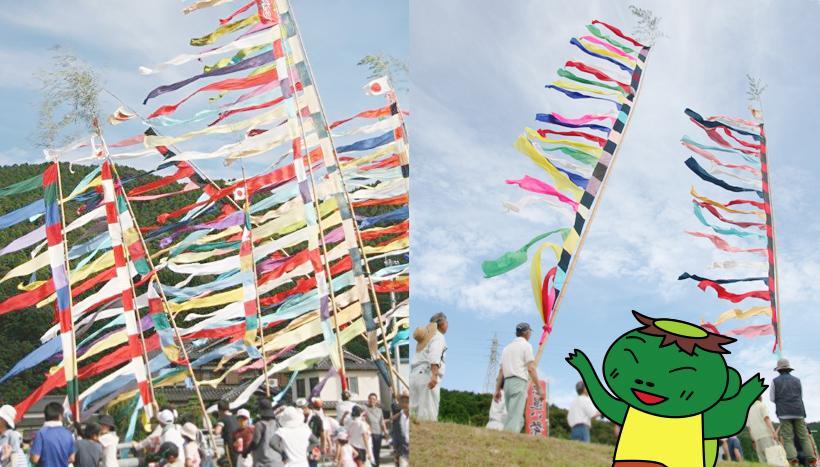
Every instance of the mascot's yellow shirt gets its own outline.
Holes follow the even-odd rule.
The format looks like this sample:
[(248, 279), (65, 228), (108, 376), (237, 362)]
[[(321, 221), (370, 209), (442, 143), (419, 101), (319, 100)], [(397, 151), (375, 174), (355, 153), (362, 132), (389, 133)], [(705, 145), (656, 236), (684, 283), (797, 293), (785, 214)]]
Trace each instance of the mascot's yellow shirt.
[(669, 467), (691, 467), (704, 465), (702, 418), (701, 414), (689, 417), (677, 418), (669, 418), (652, 415), (630, 407), (626, 416), (615, 453), (615, 461), (650, 461), (659, 462)]

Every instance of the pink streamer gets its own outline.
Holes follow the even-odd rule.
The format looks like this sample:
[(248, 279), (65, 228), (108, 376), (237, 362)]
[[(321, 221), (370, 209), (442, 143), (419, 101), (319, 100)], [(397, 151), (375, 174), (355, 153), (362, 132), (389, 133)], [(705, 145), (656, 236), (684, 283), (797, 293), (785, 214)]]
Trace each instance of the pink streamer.
[(724, 167), (742, 170), (749, 172), (759, 177), (762, 177), (760, 170), (748, 165), (744, 165), (726, 164), (709, 152), (685, 142), (680, 143), (690, 150), (714, 163)]
[(636, 59), (633, 55), (628, 54), (620, 49), (613, 46), (593, 36), (586, 35), (579, 38), (593, 43), (594, 43), (603, 47), (612, 52), (634, 61)]
[(767, 248), (752, 248), (748, 249), (740, 248), (731, 245), (723, 239), (716, 235), (690, 231), (686, 231), (687, 234), (694, 236), (708, 239), (712, 242), (714, 246), (721, 250), (729, 252), (736, 252), (757, 253), (763, 256), (767, 256), (768, 252)]
[(529, 176), (525, 175), (521, 180), (506, 180), (506, 184), (518, 184), (521, 188), (531, 192), (548, 195), (556, 197), (560, 201), (571, 206), (576, 212), (579, 204), (579, 203), (561, 193), (554, 187), (544, 182)]
[(549, 113), (555, 118), (565, 123), (577, 125), (585, 124), (593, 121), (604, 120), (608, 120), (614, 123), (616, 117), (605, 115), (597, 115), (587, 114), (577, 118), (568, 118), (554, 112)]
[(134, 136), (133, 136), (107, 146), (111, 147), (115, 147), (117, 148), (121, 147), (125, 147), (141, 143), (144, 141), (145, 134), (139, 134)]
[(735, 329), (729, 331), (724, 334), (729, 335), (741, 336), (750, 338), (754, 337), (770, 335), (774, 335), (774, 327), (770, 324), (763, 325), (753, 325)]

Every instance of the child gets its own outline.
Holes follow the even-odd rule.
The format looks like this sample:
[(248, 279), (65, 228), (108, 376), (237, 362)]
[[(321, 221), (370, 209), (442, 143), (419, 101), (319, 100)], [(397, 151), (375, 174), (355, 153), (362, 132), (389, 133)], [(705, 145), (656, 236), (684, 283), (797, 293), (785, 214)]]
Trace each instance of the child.
[(337, 444), (335, 462), (336, 467), (355, 467), (357, 466), (355, 449), (348, 443), (348, 436), (347, 432), (341, 432), (337, 437)]
[(117, 455), (117, 447), (119, 443), (119, 438), (116, 432), (116, 425), (112, 416), (108, 415), (102, 415), (99, 420), (99, 424), (101, 428), (100, 433), (99, 441), (103, 449), (103, 456), (102, 467), (119, 467)]
[(406, 392), (400, 395), (400, 403), (402, 410), (400, 417), (401, 437), (398, 443), (399, 447), (399, 467), (409, 467), (409, 449), (410, 427), (410, 395)]
[(237, 419), (239, 427), (233, 434), (233, 449), (239, 454), (236, 467), (248, 467), (252, 466), (253, 462), (252, 456), (249, 451), (253, 438), (253, 428), (250, 424), (250, 412), (246, 409), (240, 409), (237, 413)]
[(181, 432), (185, 441), (184, 447), (185, 461), (185, 467), (199, 467), (201, 463), (200, 449), (197, 440), (199, 434), (199, 430), (192, 422), (188, 422), (183, 425)]
[(100, 426), (96, 423), (92, 422), (87, 424), (83, 432), (83, 438), (76, 441), (76, 451), (74, 467), (98, 467), (101, 465), (103, 456), (103, 448), (99, 441), (100, 433)]
[(22, 447), (23, 440), (21, 434), (15, 430), (16, 409), (9, 405), (5, 405), (0, 408), (0, 466), (5, 467), (25, 467), (28, 465)]
[(176, 444), (172, 442), (165, 442), (160, 445), (159, 451), (160, 461), (158, 464), (149, 464), (150, 467), (178, 466), (180, 463), (179, 450)]

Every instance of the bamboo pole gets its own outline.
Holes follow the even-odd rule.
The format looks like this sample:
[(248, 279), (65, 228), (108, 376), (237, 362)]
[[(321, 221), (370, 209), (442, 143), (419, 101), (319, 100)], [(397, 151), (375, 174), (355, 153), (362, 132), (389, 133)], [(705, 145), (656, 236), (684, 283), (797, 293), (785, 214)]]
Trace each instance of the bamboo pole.
[(772, 192), (771, 185), (771, 168), (768, 162), (768, 146), (765, 134), (764, 124), (762, 119), (763, 113), (763, 109), (762, 100), (758, 99), (760, 106), (761, 119), (759, 126), (763, 145), (760, 153), (761, 163), (765, 170), (762, 171), (763, 184), (767, 187), (765, 200), (767, 208), (766, 212), (767, 218), (767, 224), (771, 231), (769, 248), (771, 251), (771, 264), (774, 282), (774, 294), (771, 295), (770, 300), (773, 312), (778, 317), (775, 321), (776, 327), (776, 339), (778, 351), (782, 354), (781, 306), (779, 295), (779, 277), (777, 261), (777, 253), (775, 235)]
[[(152, 399), (156, 406), (156, 395), (150, 371), (150, 361), (145, 344), (144, 333), (142, 328), (141, 319), (137, 302), (137, 295), (134, 284), (129, 265), (131, 261), (130, 256), (130, 252), (127, 243), (123, 236), (123, 247), (126, 263), (126, 268), (131, 292), (134, 298), (134, 308), (136, 319), (146, 372), (148, 386)], [(103, 146), (106, 158), (111, 165), (114, 170), (114, 165), (109, 153), (108, 148), (99, 125), (95, 123), (97, 133)], [(116, 186), (114, 186), (114, 205), (117, 212), (117, 222), (119, 226), (121, 234), (125, 233), (120, 217), (118, 203), (116, 195)], [(131, 213), (135, 228), (137, 231), (135, 215)], [(123, 196), (125, 197), (124, 187), (123, 189)], [(120, 179), (118, 173), (116, 178)]]
[[(364, 246), (357, 223), (355, 219), (355, 213), (347, 189), (332, 134), (327, 123), (321, 97), (318, 88), (307, 53), (303, 53), (307, 71), (310, 77), (320, 110), (322, 117), (322, 122), (327, 132), (336, 165), (339, 171), (339, 177), (343, 193), (350, 212), (353, 217), (353, 225), (357, 240), (357, 245), (361, 252), (367, 275), (370, 291), (377, 314), (378, 321), (382, 331), (382, 335), (386, 336), (378, 297), (373, 284), (369, 263), (367, 256), (364, 250)], [(387, 363), (392, 373), (393, 371), (392, 360), (387, 349), (387, 342), (384, 340), (385, 350), (387, 353)], [(288, 10), (295, 25), (296, 19), (289, 0), (284, 0), (288, 6)], [(303, 44), (300, 31), (296, 26), (296, 35), (300, 43)], [(394, 397), (397, 397), (395, 382), (392, 385)], [(403, 133), (406, 138), (406, 132), (403, 127)]]
[[(215, 454), (217, 453), (217, 444), (213, 432), (213, 427), (204, 402), (199, 384), (186, 349), (179, 329), (176, 324), (174, 312), (172, 313), (166, 296), (163, 288), (158, 276), (158, 271), (155, 267), (145, 240), (140, 230), (138, 221), (130, 201), (124, 191), (123, 196), (125, 200), (132, 217), (137, 234), (146, 253), (146, 258), (154, 274), (151, 280), (156, 282), (164, 308), (168, 316), (188, 369), (203, 416), (204, 422), (209, 433), (209, 437)], [(120, 178), (115, 166), (112, 162), (112, 168), (118, 179)], [(230, 456), (228, 456), (229, 466), (233, 467), (230, 460)]]
[[(608, 169), (605, 174), (590, 213), (590, 217), (586, 222), (580, 236), (578, 245), (575, 254), (572, 256), (563, 285), (556, 300), (550, 316), (549, 323), (546, 323), (547, 329), (551, 329), (560, 307), (563, 298), (581, 250), (596, 214), (609, 180), (622, 144), (618, 144), (613, 154)], [(641, 84), (645, 82), (648, 59), (648, 55), (646, 60), (643, 62), (642, 75), (631, 106), (631, 117), (634, 117), (635, 108), (638, 102), (641, 89)], [(542, 342), (539, 343), (539, 348), (535, 357), (535, 365), (538, 366), (551, 332), (547, 331)], [(621, 141), (631, 125), (632, 118), (629, 118), (621, 134)]]
[(73, 355), (72, 362), (74, 377), (73, 381), (75, 396), (73, 403), (73, 409), (78, 423), (81, 418), (80, 405), (79, 376), (78, 372), (76, 348), (76, 336), (74, 327), (73, 306), (73, 300), (71, 283), (70, 264), (68, 253), (64, 203), (61, 176), (61, 172), (59, 160), (55, 160), (57, 172), (58, 192), (59, 202), (61, 213), (61, 230), (63, 247), (64, 265), (66, 271), (69, 305), (69, 314), (72, 323), (70, 337)]
[[(126, 109), (139, 118), (142, 122), (144, 124), (150, 128), (159, 136), (161, 135), (137, 110), (131, 107), (116, 95), (107, 89), (102, 89), (108, 94), (116, 100)], [(221, 187), (214, 181), (192, 161), (187, 161), (185, 162), (194, 169), (198, 176), (202, 177), (206, 181), (215, 188), (219, 190)], [(232, 198), (228, 197), (228, 201), (232, 203), (236, 209), (242, 209)], [(171, 147), (178, 153), (182, 152), (179, 148), (172, 144)]]
[[(258, 290), (257, 273), (254, 253), (253, 236), (249, 229), (249, 236), (251, 252), (251, 259), (253, 274), (255, 294), (255, 299), (257, 311), (258, 329), (261, 342), (261, 346), (263, 365), (263, 370), (266, 394), (267, 397), (271, 397), (271, 392), (268, 374), (268, 366), (265, 347), (264, 328), (262, 321), (262, 312)], [(250, 217), (250, 194), (247, 188), (245, 169), (244, 165), (244, 161), (240, 158), (243, 181), (243, 186), (245, 190), (245, 200), (243, 208), (244, 215)]]
[[(344, 352), (339, 338), (340, 334), (340, 327), (338, 321), (338, 308), (336, 302), (329, 262), (327, 259), (327, 248), (324, 236), (324, 230), (322, 224), (322, 217), (317, 197), (317, 192), (313, 175), (312, 162), (310, 159), (310, 154), (307, 150), (304, 127), (301, 115), (301, 108), (298, 97), (298, 91), (294, 89), (293, 96), (296, 107), (297, 122), (299, 127), (299, 139), (302, 151), (306, 152), (307, 160), (307, 165), (310, 181), (310, 185), (312, 192), (312, 202), (316, 215), (319, 237), (324, 258), (322, 262), (327, 277), (329, 293), (333, 316), (333, 321), (336, 334), (336, 342), (340, 360), (340, 367), (342, 375), (342, 387), (347, 388)], [(287, 74), (293, 84), (296, 80), (292, 68), (286, 58)], [(287, 40), (286, 33), (284, 29), (280, 27), (280, 38), (284, 44)], [(274, 8), (276, 8), (276, 15), (279, 16), (279, 12), (274, 3)], [(298, 26), (295, 28), (298, 35)], [(288, 4), (288, 9), (290, 12), (290, 7)]]

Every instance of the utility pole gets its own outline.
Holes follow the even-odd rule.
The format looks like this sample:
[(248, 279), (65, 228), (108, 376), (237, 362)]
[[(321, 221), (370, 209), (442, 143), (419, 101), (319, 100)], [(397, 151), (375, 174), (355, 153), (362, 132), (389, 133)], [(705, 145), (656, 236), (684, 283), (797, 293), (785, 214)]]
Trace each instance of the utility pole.
[(498, 343), (497, 334), (494, 334), (491, 341), (489, 359), (484, 390), (490, 393), (494, 392), (496, 379), (497, 378), (499, 362), (498, 361)]

